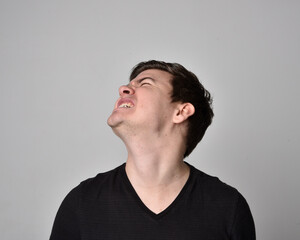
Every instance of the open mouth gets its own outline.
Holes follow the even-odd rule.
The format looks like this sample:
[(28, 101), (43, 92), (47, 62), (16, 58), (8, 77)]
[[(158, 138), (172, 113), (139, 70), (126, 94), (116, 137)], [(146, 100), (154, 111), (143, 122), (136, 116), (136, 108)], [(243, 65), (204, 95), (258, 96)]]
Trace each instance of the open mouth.
[(129, 103), (122, 103), (121, 106), (120, 104), (118, 108), (132, 108), (133, 106), (133, 104)]
[(117, 103), (118, 108), (130, 108), (134, 107), (134, 105), (133, 101), (127, 98), (123, 98), (119, 100), (118, 105)]

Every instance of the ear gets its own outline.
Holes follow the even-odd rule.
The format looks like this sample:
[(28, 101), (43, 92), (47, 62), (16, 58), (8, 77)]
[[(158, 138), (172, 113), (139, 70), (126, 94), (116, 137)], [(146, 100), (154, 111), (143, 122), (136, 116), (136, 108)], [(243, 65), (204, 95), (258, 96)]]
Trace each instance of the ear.
[(194, 106), (190, 103), (179, 103), (177, 107), (173, 118), (173, 122), (175, 123), (179, 123), (183, 122), (187, 119), (194, 114), (195, 110)]

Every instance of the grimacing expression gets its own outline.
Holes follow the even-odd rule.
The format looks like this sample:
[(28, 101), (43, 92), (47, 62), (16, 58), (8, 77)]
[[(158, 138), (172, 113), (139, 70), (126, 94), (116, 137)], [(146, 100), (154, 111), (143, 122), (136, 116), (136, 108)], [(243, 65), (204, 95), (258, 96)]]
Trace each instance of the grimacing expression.
[[(137, 64), (132, 70), (130, 77), (131, 80), (135, 79), (139, 74), (149, 69), (158, 69), (172, 75), (172, 91), (171, 98), (173, 103), (177, 102), (191, 104), (195, 111), (189, 115), (187, 123), (185, 122), (187, 133), (186, 138), (186, 150), (184, 154), (184, 158), (188, 156), (202, 139), (207, 129), (211, 125), (214, 114), (212, 104), (213, 100), (210, 93), (201, 83), (195, 74), (180, 64), (154, 60), (149, 60)], [(179, 117), (185, 115), (186, 116), (187, 111), (183, 111), (177, 116)], [(181, 110), (184, 110), (181, 105)]]
[(115, 131), (118, 127), (127, 126), (131, 131), (142, 130), (150, 130), (154, 132), (162, 132), (167, 128), (171, 121), (176, 103), (172, 103), (171, 97), (172, 91), (172, 87), (171, 83), (172, 75), (164, 71), (155, 69), (150, 69), (142, 72), (127, 85), (124, 85), (119, 88), (119, 93), (120, 97), (115, 104), (114, 109), (107, 122)]

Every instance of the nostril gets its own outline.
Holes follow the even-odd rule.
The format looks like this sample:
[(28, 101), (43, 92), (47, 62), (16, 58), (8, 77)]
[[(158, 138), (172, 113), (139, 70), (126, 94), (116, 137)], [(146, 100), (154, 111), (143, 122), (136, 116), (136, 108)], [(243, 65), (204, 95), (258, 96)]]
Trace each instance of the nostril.
[(120, 96), (125, 95), (129, 95), (134, 94), (134, 90), (128, 86), (126, 85), (124, 85), (120, 87), (119, 90), (119, 94)]

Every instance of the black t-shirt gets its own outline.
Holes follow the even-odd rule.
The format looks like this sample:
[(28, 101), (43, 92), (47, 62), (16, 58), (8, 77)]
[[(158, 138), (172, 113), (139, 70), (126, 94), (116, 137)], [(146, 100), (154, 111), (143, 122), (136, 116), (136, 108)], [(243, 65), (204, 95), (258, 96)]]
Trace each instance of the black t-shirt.
[(154, 213), (143, 204), (131, 184), (125, 172), (125, 163), (117, 168), (108, 172), (99, 174), (95, 177), (83, 182), (69, 193), (61, 204), (55, 219), (50, 240), (75, 240), (79, 239), (86, 240), (149, 240), (195, 240), (255, 240), (255, 231), (253, 219), (250, 210), (246, 201), (238, 191), (222, 182), (217, 178), (208, 175), (191, 166), (190, 176), (180, 193), (167, 209), (158, 214)]

